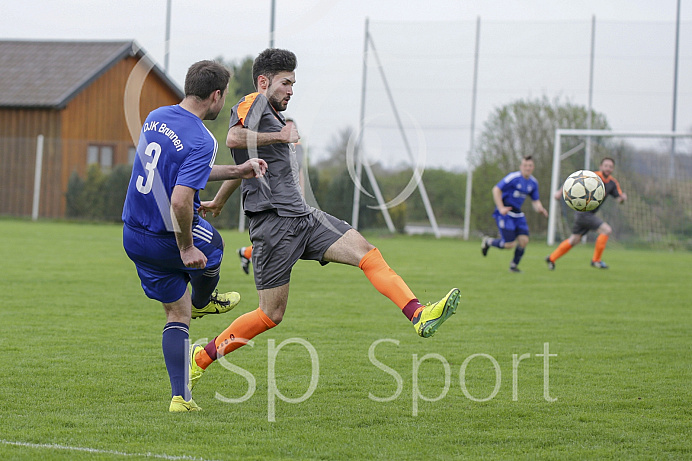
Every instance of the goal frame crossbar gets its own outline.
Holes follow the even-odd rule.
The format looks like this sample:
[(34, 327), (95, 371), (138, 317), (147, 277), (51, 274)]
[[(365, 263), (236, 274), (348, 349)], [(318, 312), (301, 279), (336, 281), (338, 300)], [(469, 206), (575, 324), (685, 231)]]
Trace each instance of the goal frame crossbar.
[(549, 207), (548, 227), (547, 236), (547, 244), (552, 246), (555, 242), (555, 233), (557, 218), (557, 212), (559, 205), (559, 201), (554, 197), (554, 193), (560, 186), (561, 143), (562, 137), (571, 136), (599, 137), (648, 138), (674, 138), (687, 137), (692, 138), (692, 133), (643, 131), (642, 132), (634, 131), (619, 131), (587, 129), (571, 129), (557, 128), (555, 134), (552, 173), (549, 197), (550, 202)]

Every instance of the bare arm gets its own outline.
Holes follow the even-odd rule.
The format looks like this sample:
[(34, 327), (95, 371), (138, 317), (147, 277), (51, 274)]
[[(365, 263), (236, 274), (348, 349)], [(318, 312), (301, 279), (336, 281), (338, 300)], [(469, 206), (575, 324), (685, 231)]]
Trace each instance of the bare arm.
[(615, 182), (616, 188), (617, 186), (618, 197), (616, 197), (616, 202), (620, 204), (627, 200), (627, 194), (623, 192), (618, 181), (614, 178), (611, 179)]
[(502, 199), (502, 192), (500, 188), (495, 185), (492, 190), (493, 199), (496, 206), (501, 215), (506, 215), (512, 208), (504, 205)]
[(546, 217), (548, 217), (548, 212), (543, 206), (540, 200), (533, 200), (532, 202), (532, 206), (535, 212), (543, 214)]
[(186, 267), (195, 268), (205, 268), (207, 261), (206, 255), (195, 247), (192, 234), (192, 222), (194, 214), (194, 198), (196, 190), (186, 186), (176, 185), (171, 196), (171, 217), (174, 223), (175, 235), (181, 258)]
[(230, 179), (223, 183), (212, 201), (202, 201), (198, 211), (204, 218), (208, 212), (211, 212), (213, 217), (217, 217), (220, 213), (225, 204), (228, 199), (241, 183), (241, 179)]
[(248, 129), (239, 124), (232, 126), (229, 130), (227, 137), (226, 144), (229, 148), (248, 149), (248, 147), (259, 147), (279, 143), (294, 143), (299, 141), (300, 137), (293, 123), (288, 123), (278, 132), (256, 132)]
[(263, 176), (267, 169), (267, 163), (262, 159), (256, 158), (252, 158), (240, 165), (213, 165), (208, 181), (217, 181), (221, 180), (258, 178)]

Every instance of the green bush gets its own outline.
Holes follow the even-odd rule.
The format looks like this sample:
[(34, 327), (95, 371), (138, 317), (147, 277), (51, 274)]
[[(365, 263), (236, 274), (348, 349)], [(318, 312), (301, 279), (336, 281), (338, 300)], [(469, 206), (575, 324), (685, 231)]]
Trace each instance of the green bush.
[(120, 221), (130, 176), (131, 167), (126, 165), (120, 165), (107, 172), (103, 172), (99, 166), (93, 164), (88, 170), (86, 179), (83, 179), (74, 171), (69, 180), (66, 195), (66, 217), (73, 218), (115, 222)]

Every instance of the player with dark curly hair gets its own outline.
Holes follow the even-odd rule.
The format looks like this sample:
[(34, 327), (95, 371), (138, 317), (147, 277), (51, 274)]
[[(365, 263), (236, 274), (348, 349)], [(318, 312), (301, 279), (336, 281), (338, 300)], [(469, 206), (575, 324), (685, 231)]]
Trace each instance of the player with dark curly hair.
[[(276, 326), (283, 318), (287, 306), (291, 269), (299, 259), (319, 261), (323, 265), (333, 262), (359, 267), (376, 289), (395, 303), (412, 323), (417, 335), (430, 337), (456, 309), (460, 298), (459, 290), (454, 288), (438, 302), (423, 305), (396, 272), (390, 268), (378, 250), (346, 222), (308, 205), (302, 196), (298, 178), (298, 165), (292, 145), (300, 140), (295, 124), (286, 121), (282, 115), (293, 95), (297, 59), (291, 51), (267, 48), (254, 60), (253, 76), (257, 92), (245, 96), (232, 108), (227, 143), (236, 162), (240, 163), (256, 157), (266, 160), (269, 172), (265, 178), (242, 180), (243, 207), (248, 219), (250, 237), (253, 245), (252, 258), (254, 277), (259, 297), (259, 308), (237, 318), (232, 324), (205, 347), (195, 346), (192, 351), (190, 381), (192, 387), (212, 362), (247, 343), (253, 337)], [(217, 214), (240, 181), (234, 180), (223, 184), (213, 201), (204, 205), (202, 210)]]

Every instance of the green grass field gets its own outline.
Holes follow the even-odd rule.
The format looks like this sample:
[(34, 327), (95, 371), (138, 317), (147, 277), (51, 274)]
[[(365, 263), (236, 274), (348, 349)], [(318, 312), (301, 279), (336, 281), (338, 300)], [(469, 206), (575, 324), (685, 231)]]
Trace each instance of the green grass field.
[[(689, 459), (692, 455), (692, 254), (621, 249), (614, 241), (603, 256), (612, 268), (604, 272), (589, 267), (592, 245), (574, 248), (550, 273), (542, 260), (549, 251), (544, 242), (532, 241), (522, 263), (523, 275), (506, 271), (512, 252), (492, 249), (486, 259), (481, 256), (478, 242), (420, 237), (368, 236), (424, 303), (439, 298), (455, 285), (463, 291), (459, 311), (430, 339), (419, 338), (398, 308), (377, 292), (357, 268), (301, 261), (294, 269), (287, 315), (282, 324), (226, 358), (242, 371), (217, 363), (211, 366), (193, 393), (202, 413), (168, 414), (170, 388), (160, 346), (164, 317), (161, 305), (144, 297), (134, 267), (121, 248), (121, 226), (5, 220), (0, 220), (2, 275), (0, 279), (0, 397), (0, 459), (100, 460), (153, 458), (215, 460), (238, 459), (599, 459)], [(223, 230), (227, 250), (219, 288), (239, 291), (244, 298), (234, 312), (193, 321), (190, 339), (213, 338), (238, 315), (258, 307), (253, 280), (241, 272), (234, 249), (247, 243), (247, 234)], [(304, 398), (314, 373), (318, 382), (309, 398)], [(280, 396), (303, 401), (285, 402)]]

